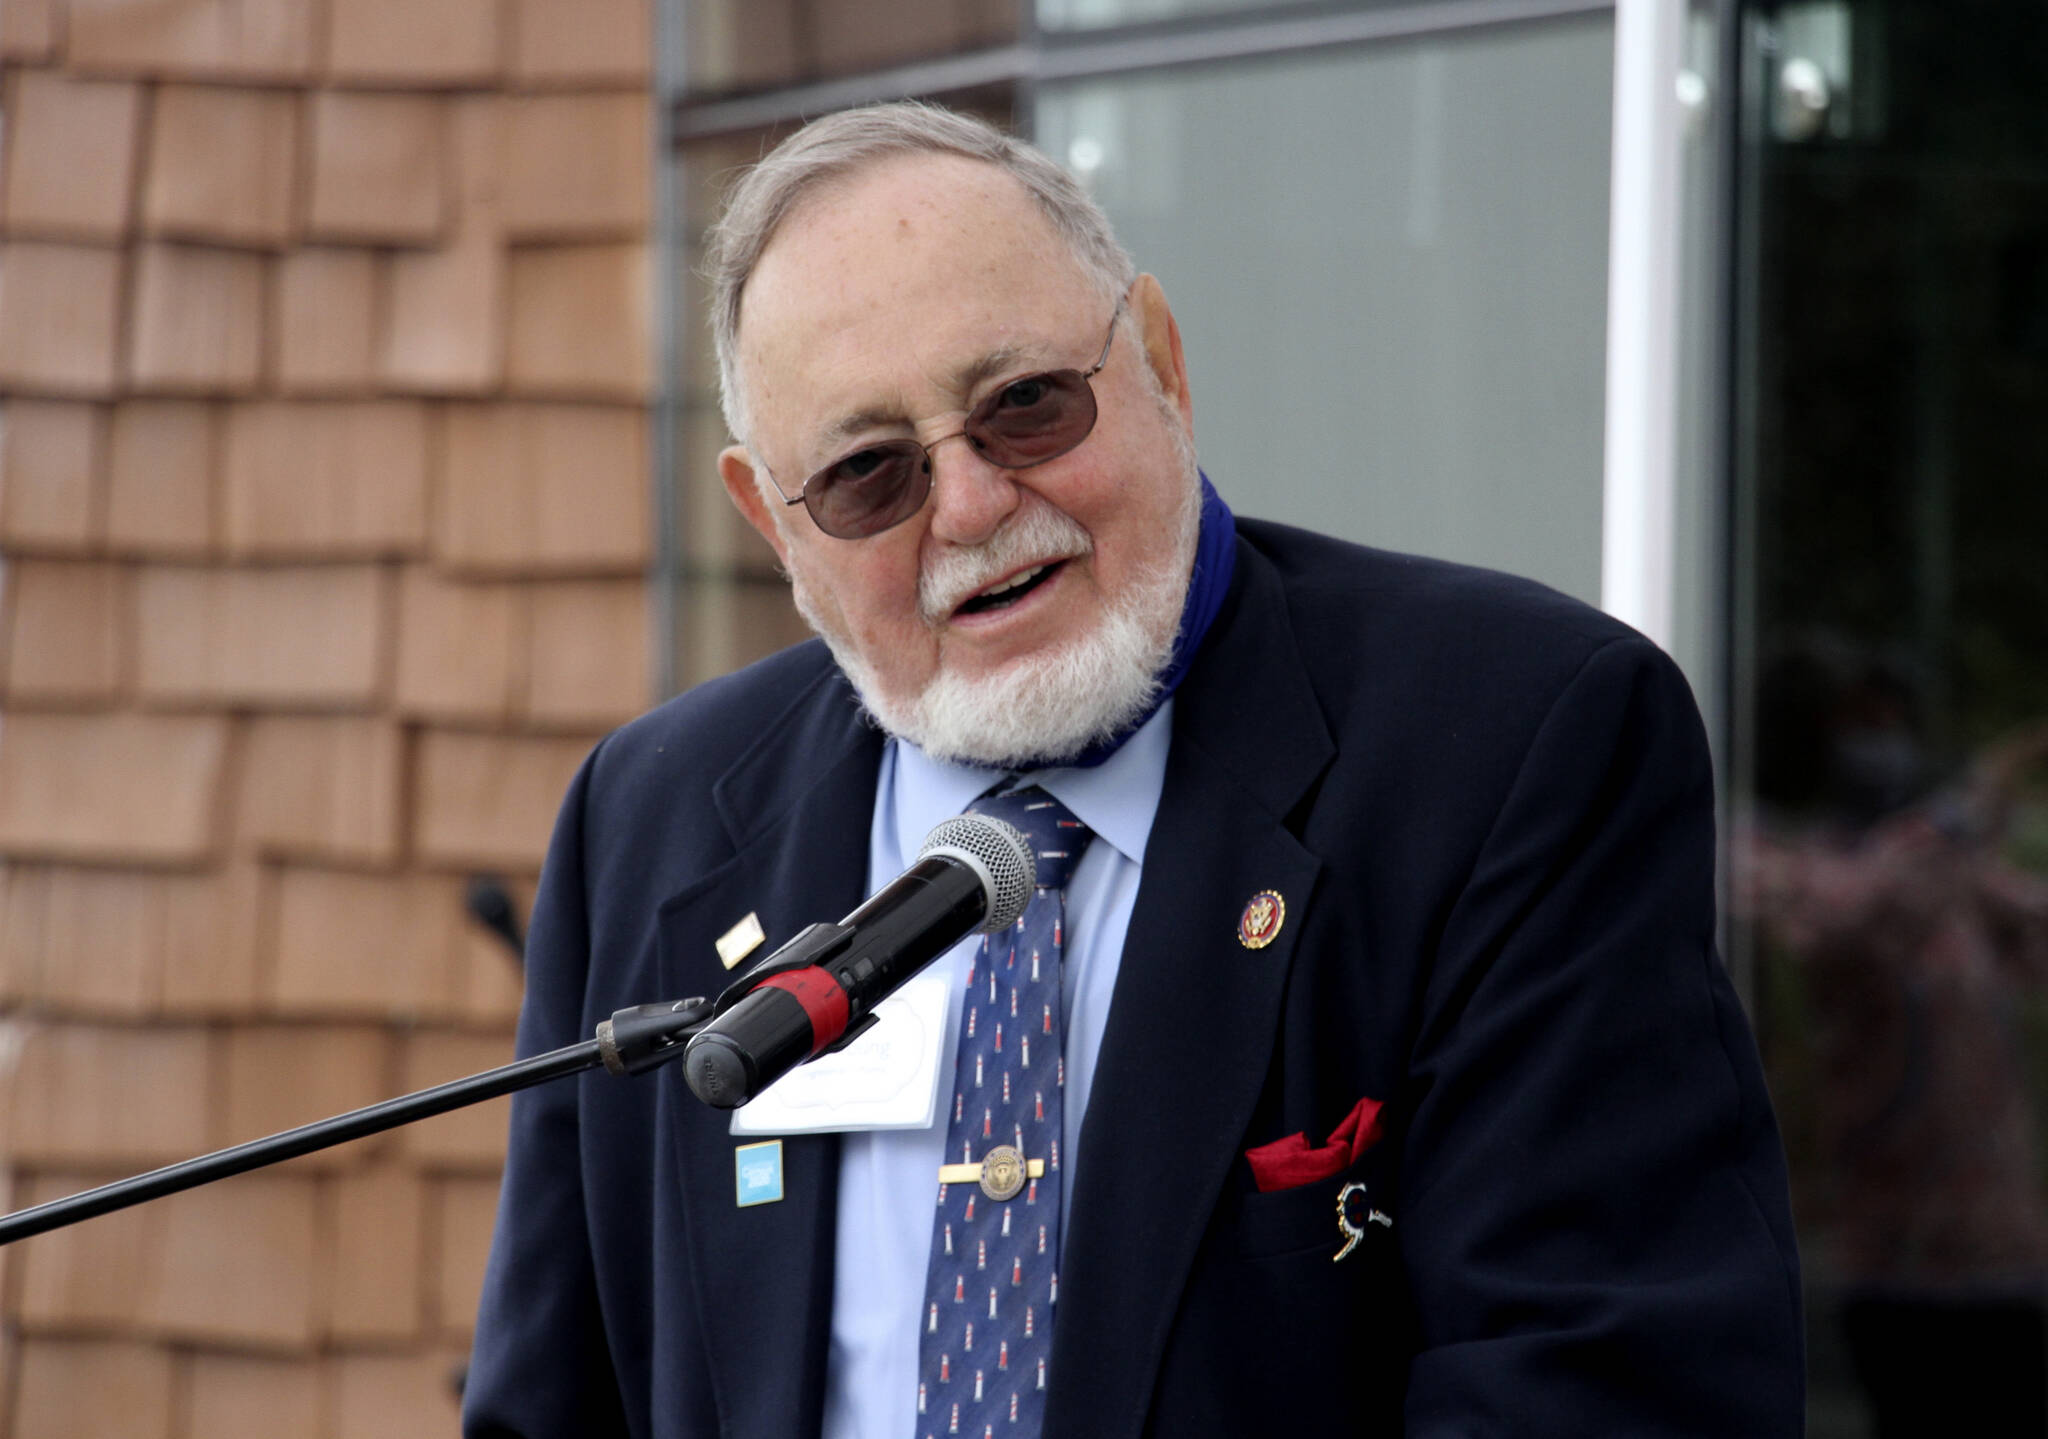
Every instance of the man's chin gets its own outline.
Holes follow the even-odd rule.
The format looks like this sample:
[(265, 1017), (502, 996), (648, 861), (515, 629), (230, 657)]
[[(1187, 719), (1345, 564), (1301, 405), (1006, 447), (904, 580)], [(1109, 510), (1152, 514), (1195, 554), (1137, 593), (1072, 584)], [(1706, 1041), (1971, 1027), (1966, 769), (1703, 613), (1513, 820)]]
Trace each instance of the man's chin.
[(884, 731), (942, 761), (1001, 769), (1037, 768), (1067, 762), (1132, 728), (1153, 706), (1171, 649), (1171, 635), (1157, 639), (1133, 615), (1110, 615), (1090, 633), (1052, 653), (1028, 656), (989, 671), (969, 675), (943, 667), (918, 693), (906, 695), (882, 683), (876, 670), (838, 636), (812, 619), (856, 689), (869, 715)]
[[(935, 758), (1004, 769), (1035, 768), (1065, 763), (1133, 728), (1153, 705), (1166, 658), (1127, 648), (1121, 652), (1069, 654), (1012, 665), (997, 674), (967, 678), (941, 674), (919, 699), (914, 734), (903, 735)], [(1101, 651), (1100, 640), (1080, 648)]]
[(888, 694), (855, 659), (834, 649), (875, 721), (887, 732), (941, 761), (1004, 769), (1036, 768), (1067, 762), (1128, 730), (1152, 707), (1167, 656), (1139, 634), (1113, 632), (1121, 627), (1111, 620), (1098, 632), (1052, 655), (1028, 657), (987, 673), (966, 675), (943, 669), (914, 697)]

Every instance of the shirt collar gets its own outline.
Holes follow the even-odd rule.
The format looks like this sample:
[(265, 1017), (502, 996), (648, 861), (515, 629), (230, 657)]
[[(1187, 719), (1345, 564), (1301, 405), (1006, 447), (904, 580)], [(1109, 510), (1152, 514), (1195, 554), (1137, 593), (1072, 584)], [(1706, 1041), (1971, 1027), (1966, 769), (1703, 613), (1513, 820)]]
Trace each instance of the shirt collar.
[[(1019, 783), (1040, 785), (1132, 863), (1141, 863), (1162, 790), (1171, 733), (1171, 699), (1150, 716), (1131, 737), (1098, 765), (1051, 767), (1020, 774)], [(883, 762), (899, 850), (907, 867), (933, 826), (964, 811), (975, 798), (1004, 781), (1008, 772), (935, 760), (914, 745), (891, 739)]]

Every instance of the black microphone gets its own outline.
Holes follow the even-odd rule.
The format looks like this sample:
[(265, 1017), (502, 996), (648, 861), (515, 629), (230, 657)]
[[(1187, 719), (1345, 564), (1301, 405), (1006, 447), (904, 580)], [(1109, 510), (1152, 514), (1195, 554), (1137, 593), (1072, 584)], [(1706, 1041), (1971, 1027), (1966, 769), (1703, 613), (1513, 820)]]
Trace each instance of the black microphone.
[(1018, 921), (1036, 884), (1035, 857), (1026, 838), (1010, 825), (985, 815), (967, 814), (945, 821), (930, 832), (912, 866), (836, 925), (813, 924), (750, 970), (718, 999), (713, 1018), (689, 1042), (684, 1055), (685, 1080), (701, 1101), (720, 1109), (738, 1108), (803, 1061), (843, 1047), (875, 1023), (873, 1007), (934, 959), (976, 929), (992, 933)]

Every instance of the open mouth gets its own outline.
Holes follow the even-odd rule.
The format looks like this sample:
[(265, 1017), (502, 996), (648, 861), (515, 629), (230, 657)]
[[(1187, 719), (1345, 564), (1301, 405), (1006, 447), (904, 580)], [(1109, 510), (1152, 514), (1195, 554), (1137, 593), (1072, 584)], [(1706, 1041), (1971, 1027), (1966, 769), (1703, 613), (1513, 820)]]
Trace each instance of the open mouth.
[(1021, 570), (1000, 584), (966, 599), (955, 611), (955, 615), (969, 615), (990, 612), (1011, 606), (1039, 587), (1064, 566), (1066, 560), (1058, 560)]

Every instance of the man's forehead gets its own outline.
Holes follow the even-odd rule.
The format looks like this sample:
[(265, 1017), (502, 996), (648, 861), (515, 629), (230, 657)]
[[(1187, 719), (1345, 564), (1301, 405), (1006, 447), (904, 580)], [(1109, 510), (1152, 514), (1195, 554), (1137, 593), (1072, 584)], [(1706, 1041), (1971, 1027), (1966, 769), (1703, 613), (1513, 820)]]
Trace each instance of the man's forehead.
[(783, 422), (825, 423), (840, 431), (873, 410), (877, 420), (908, 403), (903, 389), (913, 385), (957, 395), (1017, 364), (1042, 359), (1073, 325), (1073, 315), (1092, 313), (1098, 299), (1079, 263), (1019, 182), (995, 166), (954, 156), (916, 156), (890, 160), (805, 200), (777, 231), (750, 277), (742, 301), (738, 349), (757, 417), (795, 405)]
[(817, 187), (786, 216), (756, 262), (741, 298), (740, 338), (791, 310), (830, 325), (918, 303), (965, 300), (992, 283), (1053, 279), (1057, 271), (1079, 271), (1078, 263), (1019, 180), (991, 164), (958, 156), (924, 154), (891, 158)]

